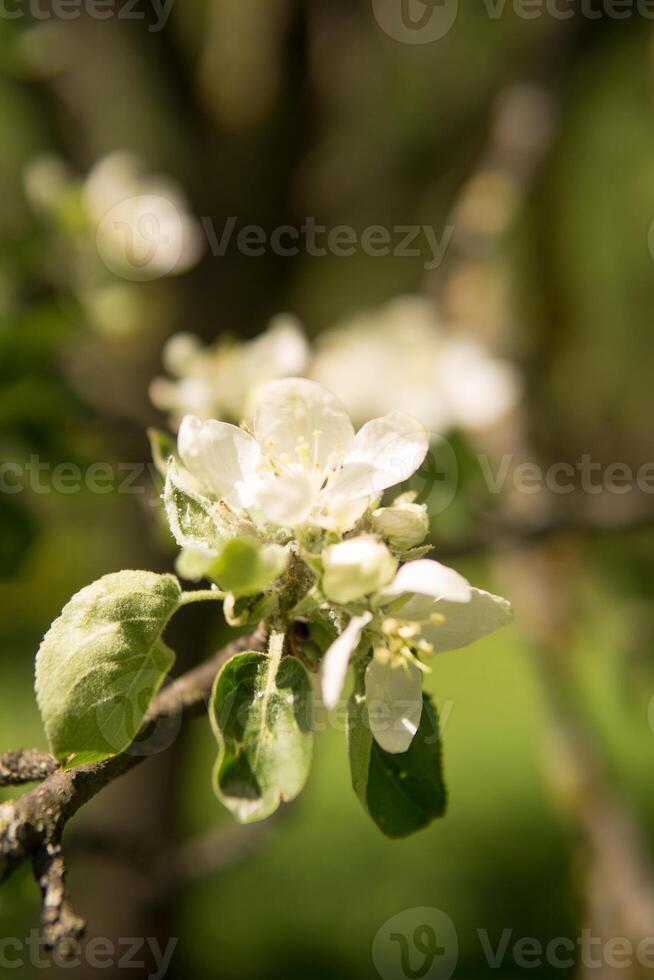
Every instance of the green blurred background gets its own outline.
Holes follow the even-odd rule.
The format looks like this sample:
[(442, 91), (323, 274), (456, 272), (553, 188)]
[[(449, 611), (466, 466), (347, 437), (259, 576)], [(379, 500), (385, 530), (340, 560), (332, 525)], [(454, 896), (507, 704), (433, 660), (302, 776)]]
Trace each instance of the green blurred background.
[[(405, 44), (381, 30), (369, 0), (177, 0), (162, 27), (152, 6), (139, 2), (131, 16), (61, 18), (44, 2), (0, 18), (0, 448), (3, 461), (147, 463), (146, 425), (163, 423), (148, 403), (147, 384), (160, 370), (162, 343), (176, 330), (252, 337), (280, 310), (297, 313), (312, 335), (344, 316), (407, 291), (426, 290), (452, 321), (473, 322), (483, 338), (517, 360), (528, 381), (518, 430), (502, 434), (499, 444), (545, 464), (582, 458), (639, 466), (652, 458), (654, 261), (647, 241), (654, 211), (654, 23), (641, 16), (588, 18), (573, 3), (571, 19), (519, 17), (509, 3), (498, 18), (476, 0), (461, 0), (453, 28), (435, 43)], [(207, 723), (197, 722), (172, 747), (94, 801), (69, 829), (70, 887), (93, 936), (178, 937), (170, 978), (376, 978), (371, 951), (376, 932), (399, 911), (425, 906), (441, 909), (454, 921), (460, 943), (456, 978), (586, 976), (585, 966), (523, 968), (509, 954), (499, 970), (488, 966), (477, 930), (486, 930), (494, 946), (507, 928), (514, 938), (578, 937), (586, 926), (603, 936), (637, 938), (652, 889), (648, 863), (654, 840), (652, 697), (654, 693), (654, 539), (646, 506), (632, 494), (560, 497), (506, 510), (519, 531), (486, 534), (484, 502), (464, 484), (463, 498), (434, 521), (435, 555), (453, 563), (476, 583), (516, 599), (517, 624), (470, 649), (439, 658), (427, 683), (443, 713), (449, 816), (407, 842), (386, 842), (365, 815), (350, 789), (343, 734), (332, 730), (319, 737), (313, 774), (302, 798), (258, 836), (235, 830), (211, 793), (209, 775), (215, 749)], [(270, 229), (315, 215), (324, 225), (455, 225), (455, 238), (442, 266), (428, 274), (418, 258), (276, 256), (210, 255), (185, 275), (130, 286), (98, 326), (79, 276), (73, 236), (43, 220), (24, 195), (26, 166), (39, 154), (53, 151), (79, 173), (116, 148), (137, 151), (151, 172), (171, 174), (187, 192), (192, 210), (220, 229), (229, 216)], [(174, 552), (158, 517), (156, 485), (145, 476), (134, 493), (0, 493), (0, 750), (45, 745), (32, 691), (33, 658), (41, 637), (70, 595), (95, 577), (126, 567), (172, 570)], [(211, 653), (225, 631), (215, 612), (187, 609), (170, 632), (182, 669)], [(0, 937), (27, 937), (38, 921), (37, 891), (26, 869), (0, 890)], [(592, 976), (644, 976), (636, 967)], [(457, 543), (478, 536), (491, 542), (482, 548)], [(401, 977), (390, 957), (385, 980)], [(463, 468), (471, 448), (457, 441)], [(210, 850), (191, 850), (199, 834)], [(95, 975), (86, 967), (61, 973)], [(28, 965), (17, 976), (41, 975)]]

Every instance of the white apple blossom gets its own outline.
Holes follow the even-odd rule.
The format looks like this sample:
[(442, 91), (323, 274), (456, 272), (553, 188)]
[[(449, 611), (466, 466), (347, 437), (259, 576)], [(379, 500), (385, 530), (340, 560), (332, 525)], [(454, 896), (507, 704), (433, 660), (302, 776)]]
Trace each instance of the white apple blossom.
[(200, 226), (191, 213), (186, 198), (176, 183), (168, 177), (147, 175), (139, 158), (128, 151), (117, 151), (99, 160), (92, 168), (82, 186), (82, 199), (91, 223), (96, 228), (96, 241), (100, 256), (111, 271), (127, 279), (146, 280), (183, 272), (197, 263), (203, 251), (203, 238)]
[(510, 603), (504, 599), (474, 587), (459, 573), (435, 561), (425, 559), (406, 563), (400, 568), (392, 582), (370, 598), (368, 612), (354, 615), (345, 629), (328, 650), (323, 660), (322, 687), (324, 702), (329, 707), (335, 706), (341, 694), (349, 662), (358, 647), (372, 648), (372, 658), (366, 669), (365, 685), (370, 727), (376, 742), (388, 753), (405, 753), (418, 729), (422, 712), (422, 673), (425, 669), (419, 657), (464, 647), (510, 622), (512, 614)]
[(169, 414), (171, 423), (176, 429), (185, 414), (192, 414), (202, 419), (218, 418), (236, 422), (251, 417), (258, 387), (267, 381), (300, 375), (304, 371), (309, 355), (308, 344), (297, 320), (292, 315), (282, 314), (272, 319), (266, 331), (251, 341), (231, 342), (221, 339), (210, 346), (204, 346), (198, 338), (189, 333), (177, 334), (170, 339), (163, 350), (164, 367), (176, 380), (163, 377), (157, 378), (151, 383), (150, 396), (155, 407)]
[[(184, 272), (197, 263), (204, 249), (203, 233), (199, 223), (192, 214), (184, 193), (175, 181), (168, 177), (147, 174), (140, 157), (128, 151), (117, 151), (97, 160), (84, 180), (74, 173), (64, 161), (51, 154), (35, 157), (25, 168), (24, 181), (26, 196), (34, 209), (51, 220), (59, 231), (74, 238), (86, 259), (91, 237), (94, 257), (99, 257), (109, 271), (123, 279), (143, 281)], [(95, 272), (90, 282), (79, 280), (77, 284), (87, 294), (96, 291)], [(87, 265), (83, 263), (75, 273), (88, 275)]]
[(473, 337), (447, 332), (439, 320), (434, 305), (425, 297), (408, 295), (396, 298), (377, 310), (360, 314), (319, 336), (308, 375), (337, 393), (356, 422), (394, 409), (404, 411), (420, 419), (434, 433), (443, 433), (453, 427), (476, 429), (493, 424), (514, 406), (520, 394), (519, 374), (509, 362), (495, 358)]
[(418, 421), (398, 411), (366, 423), (357, 434), (340, 400), (320, 385), (302, 378), (266, 382), (257, 391), (252, 432), (223, 421), (201, 419), (190, 415), (183, 418), (178, 437), (178, 451), (185, 466), (203, 490), (223, 501), (233, 510), (250, 518), (258, 527), (293, 528), (305, 525), (342, 532), (352, 528), (367, 510), (372, 500), (387, 488), (407, 480), (423, 462), (429, 446), (427, 430)]

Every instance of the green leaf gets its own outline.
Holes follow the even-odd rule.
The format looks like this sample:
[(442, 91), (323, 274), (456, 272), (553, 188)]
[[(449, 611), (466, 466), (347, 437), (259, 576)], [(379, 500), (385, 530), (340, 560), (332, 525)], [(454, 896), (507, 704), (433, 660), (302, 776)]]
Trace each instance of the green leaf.
[(219, 748), (213, 779), (215, 794), (242, 824), (264, 819), (275, 811), (281, 802), (293, 800), (303, 788), (309, 773), (313, 743), (312, 723), (313, 709), (313, 687), (309, 674), (297, 659), (285, 657), (277, 664), (268, 654), (247, 652), (229, 660), (217, 678), (210, 706), (210, 717)]
[(232, 593), (237, 597), (249, 597), (259, 594), (282, 573), (287, 563), (287, 555), (283, 548), (274, 544), (264, 544), (251, 537), (234, 538), (223, 546), (218, 557), (208, 571), (208, 575), (223, 589)]
[(164, 628), (181, 603), (181, 590), (176, 577), (138, 571), (125, 571), (105, 576), (82, 590), (73, 597), (45, 636), (38, 653), (36, 665), (36, 694), (52, 753), (70, 766), (98, 761), (118, 754), (129, 746), (139, 731), (148, 708), (174, 662), (174, 653), (160, 640)]
[(174, 459), (170, 459), (168, 464), (164, 498), (166, 512), (171, 531), (178, 545), (182, 548), (198, 552), (202, 551), (215, 557), (225, 542), (238, 533), (238, 524), (234, 514), (234, 520), (226, 505), (213, 501), (198, 492), (191, 484), (189, 479), (179, 471)]
[(169, 459), (175, 456), (176, 452), (176, 444), (172, 437), (166, 433), (156, 428), (152, 427), (147, 430), (152, 456), (157, 470), (162, 477), (166, 480)]
[(425, 827), (434, 819), (444, 815), (447, 804), (447, 795), (442, 769), (442, 753), (437, 712), (428, 694), (423, 694), (423, 710), (419, 728), (407, 752), (398, 754), (387, 753), (373, 740), (368, 720), (365, 697), (361, 694), (353, 694), (348, 707), (348, 744), (353, 788), (369, 815), (385, 835), (392, 838), (405, 837)]

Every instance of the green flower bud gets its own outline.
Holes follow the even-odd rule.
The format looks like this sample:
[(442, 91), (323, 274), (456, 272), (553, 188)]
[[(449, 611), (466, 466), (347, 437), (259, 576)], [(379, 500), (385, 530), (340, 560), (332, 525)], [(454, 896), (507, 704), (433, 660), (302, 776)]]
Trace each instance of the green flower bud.
[(327, 598), (342, 604), (354, 601), (374, 592), (391, 581), (397, 571), (397, 562), (385, 545), (372, 535), (362, 535), (328, 547), (322, 553), (323, 569), (322, 587)]
[(372, 517), (373, 527), (378, 534), (390, 543), (392, 547), (400, 551), (404, 551), (417, 546), (423, 542), (429, 531), (429, 521), (426, 506), (408, 502), (399, 498), (392, 506), (378, 509), (373, 512)]

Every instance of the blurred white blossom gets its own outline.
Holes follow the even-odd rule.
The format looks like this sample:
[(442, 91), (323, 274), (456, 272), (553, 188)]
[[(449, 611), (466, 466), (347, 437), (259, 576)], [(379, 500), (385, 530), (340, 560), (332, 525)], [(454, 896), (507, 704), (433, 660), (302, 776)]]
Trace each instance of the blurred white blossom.
[(419, 419), (434, 433), (443, 433), (454, 427), (474, 429), (492, 425), (514, 406), (520, 394), (519, 373), (509, 362), (495, 358), (474, 338), (448, 333), (440, 322), (431, 300), (418, 296), (402, 296), (391, 301), (377, 310), (360, 314), (320, 335), (309, 371), (311, 377), (339, 395), (356, 422), (393, 410), (404, 411)]
[(414, 416), (437, 435), (456, 427), (476, 430), (495, 424), (516, 405), (521, 393), (520, 373), (510, 362), (495, 357), (475, 338), (449, 332), (439, 323), (432, 301), (420, 296), (401, 296), (374, 312), (362, 314), (321, 334), (312, 351), (296, 318), (286, 314), (275, 317), (263, 334), (251, 341), (231, 341), (221, 338), (208, 347), (189, 333), (173, 336), (164, 349), (164, 365), (172, 378), (155, 378), (150, 393), (155, 406), (168, 414), (174, 427), (185, 414), (239, 421), (251, 417), (257, 386), (269, 379), (305, 375), (337, 394), (357, 424), (396, 410)]
[(25, 197), (49, 235), (44, 269), (57, 287), (69, 290), (83, 309), (87, 324), (99, 333), (115, 337), (133, 334), (150, 323), (155, 309), (146, 301), (140, 283), (183, 272), (197, 262), (203, 250), (201, 226), (191, 214), (185, 197), (175, 182), (165, 177), (147, 176), (138, 156), (120, 150), (99, 160), (85, 178), (75, 173), (63, 159), (54, 154), (36, 156), (25, 167), (23, 177)]
[(168, 177), (147, 175), (138, 156), (125, 151), (117, 151), (103, 158), (93, 166), (82, 186), (83, 202), (96, 232), (97, 247), (101, 258), (112, 272), (125, 278), (139, 280), (153, 279), (186, 271), (198, 262), (203, 250), (203, 238), (200, 225), (191, 214), (187, 200), (178, 185)]
[(274, 318), (265, 332), (251, 341), (232, 342), (220, 340), (212, 346), (203, 346), (199, 339), (188, 333), (174, 335), (165, 346), (163, 357), (165, 368), (174, 379), (160, 377), (153, 381), (150, 390), (151, 400), (156, 407), (170, 416), (171, 423), (175, 429), (185, 414), (191, 414), (203, 419), (218, 418), (238, 422), (251, 416), (258, 388), (266, 381), (301, 375), (307, 366), (309, 347), (299, 324), (293, 316), (283, 314)]

